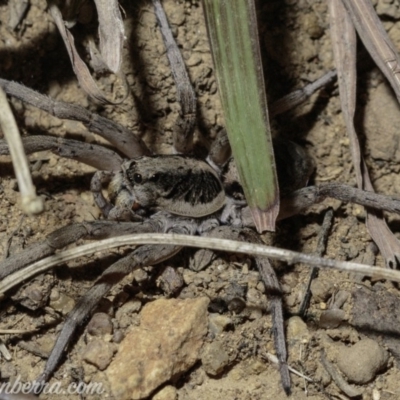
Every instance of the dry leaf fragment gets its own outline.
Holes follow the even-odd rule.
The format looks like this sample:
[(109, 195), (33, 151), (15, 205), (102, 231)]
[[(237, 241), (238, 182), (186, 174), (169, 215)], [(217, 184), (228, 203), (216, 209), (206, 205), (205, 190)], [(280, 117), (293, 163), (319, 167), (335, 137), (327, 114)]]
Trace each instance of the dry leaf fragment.
[(122, 58), (122, 50), (124, 38), (124, 27), (117, 0), (95, 0), (99, 22), (99, 28), (100, 50), (103, 60), (112, 73), (119, 74)]
[[(54, 3), (49, 5), (49, 11), (52, 16), (61, 35), (70, 58), (74, 72), (83, 90), (96, 101), (103, 104), (119, 104), (124, 101), (128, 93), (128, 89), (125, 81), (125, 77), (121, 74), (119, 74), (123, 81), (125, 88), (125, 95), (118, 101), (108, 99), (99, 88), (91, 75), (89, 70), (77, 51), (75, 45), (73, 36), (67, 28), (62, 17), (60, 9)], [(120, 57), (118, 62), (120, 63)]]

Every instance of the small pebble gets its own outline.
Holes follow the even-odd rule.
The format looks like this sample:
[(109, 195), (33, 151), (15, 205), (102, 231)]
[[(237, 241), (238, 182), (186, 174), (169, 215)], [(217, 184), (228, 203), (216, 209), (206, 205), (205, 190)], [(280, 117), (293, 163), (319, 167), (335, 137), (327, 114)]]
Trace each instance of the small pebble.
[(338, 327), (342, 322), (345, 318), (345, 313), (343, 310), (337, 309), (332, 309), (328, 310), (322, 311), (319, 322), (319, 326), (322, 328), (329, 329), (333, 329)]
[(247, 303), (250, 305), (255, 306), (259, 306), (261, 307), (263, 305), (264, 297), (259, 291), (253, 288), (249, 288), (247, 292)]
[(131, 326), (132, 322), (132, 318), (138, 313), (142, 306), (142, 303), (138, 300), (131, 300), (124, 304), (119, 308), (115, 314), (115, 317), (118, 322), (119, 327), (123, 329), (128, 327)]
[(142, 269), (137, 269), (139, 270), (134, 271), (133, 275), (136, 282), (140, 284), (146, 282), (149, 278), (147, 272)]
[(215, 254), (213, 251), (206, 249), (200, 249), (194, 253), (194, 256), (190, 258), (189, 265), (189, 269), (197, 272), (202, 270), (206, 268), (215, 258)]
[(164, 291), (166, 295), (170, 296), (179, 291), (183, 287), (184, 283), (182, 275), (174, 268), (167, 266), (157, 280), (157, 285)]
[(257, 285), (256, 288), (258, 291), (264, 294), (265, 292), (265, 287), (264, 283), (260, 281)]
[(375, 400), (380, 400), (381, 398), (379, 390), (378, 391), (375, 387), (372, 392), (372, 399)]
[(114, 343), (121, 343), (121, 342), (124, 338), (125, 337), (123, 332), (120, 330), (116, 330), (113, 335), (113, 337), (112, 339)]
[(94, 339), (87, 345), (83, 355), (83, 359), (89, 363), (95, 366), (100, 370), (104, 370), (109, 365), (116, 350), (116, 345), (112, 344), (113, 343), (106, 342), (100, 339)]
[(165, 11), (167, 14), (169, 23), (172, 25), (182, 26), (184, 23), (186, 18), (184, 10), (184, 8), (176, 5), (172, 8), (171, 6), (166, 5), (165, 7)]
[(54, 310), (63, 314), (63, 315), (67, 315), (73, 308), (75, 306), (75, 302), (74, 299), (66, 295), (67, 294), (57, 292), (57, 295), (50, 295), (50, 307), (54, 309)]
[(204, 346), (201, 357), (203, 367), (207, 374), (212, 375), (216, 375), (220, 374), (229, 363), (230, 361), (228, 353), (223, 349), (222, 343), (215, 341)]
[(317, 278), (312, 282), (311, 287), (311, 291), (312, 295), (316, 302), (325, 302), (330, 296), (332, 292), (333, 288), (333, 283), (325, 279)]
[(157, 393), (152, 397), (152, 400), (176, 400), (177, 398), (177, 391), (175, 387), (170, 385), (168, 385), (164, 387)]
[(242, 299), (238, 297), (231, 299), (228, 304), (228, 310), (235, 313), (235, 314), (239, 314), (245, 309), (246, 305), (245, 301)]
[(190, 270), (186, 269), (183, 272), (183, 277), (185, 284), (189, 286), (189, 285), (193, 283), (196, 276), (196, 273)]
[(50, 276), (46, 275), (41, 275), (36, 278), (32, 281), (21, 287), (12, 297), (13, 300), (19, 303), (23, 306), (33, 311), (37, 310), (44, 307), (47, 303), (51, 294), (51, 288), (53, 284), (53, 280)]
[(342, 346), (339, 350), (337, 358), (337, 363), (338, 367), (347, 377), (349, 381), (360, 384), (364, 384), (369, 382), (374, 379), (375, 375), (387, 366), (388, 358), (388, 353), (378, 343), (371, 339), (362, 339), (354, 345), (350, 347)]
[(296, 316), (290, 318), (287, 322), (287, 327), (286, 329), (288, 342), (289, 340), (304, 341), (308, 341), (310, 338), (310, 334), (308, 328), (306, 324), (300, 317)]
[(129, 301), (124, 304), (117, 310), (116, 315), (116, 319), (120, 319), (123, 315), (136, 313), (140, 311), (142, 305), (140, 300), (134, 299), (130, 301)]
[(90, 335), (95, 336), (103, 336), (108, 334), (112, 334), (113, 330), (113, 327), (112, 322), (110, 316), (104, 313), (95, 313), (92, 317), (88, 325), (87, 330)]
[(221, 334), (231, 323), (232, 325), (232, 319), (227, 316), (214, 313), (213, 313), (209, 315), (209, 331), (215, 335), (215, 336)]

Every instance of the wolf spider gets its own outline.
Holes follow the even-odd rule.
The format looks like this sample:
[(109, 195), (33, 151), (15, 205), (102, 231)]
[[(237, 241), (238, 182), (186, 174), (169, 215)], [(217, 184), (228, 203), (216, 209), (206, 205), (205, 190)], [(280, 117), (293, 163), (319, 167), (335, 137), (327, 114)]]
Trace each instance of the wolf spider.
[[(60, 156), (74, 159), (100, 170), (94, 174), (91, 184), (94, 200), (106, 220), (73, 224), (54, 231), (43, 242), (31, 246), (18, 254), (10, 256), (0, 266), (0, 280), (38, 260), (48, 256), (80, 239), (97, 240), (133, 233), (164, 232), (227, 238), (258, 243), (263, 243), (254, 230), (249, 210), (240, 191), (238, 181), (232, 178), (232, 168), (227, 167), (230, 156), (229, 143), (223, 130), (215, 139), (206, 162), (187, 155), (153, 155), (142, 141), (121, 125), (75, 105), (56, 101), (17, 83), (0, 79), (0, 84), (6, 93), (60, 118), (80, 121), (91, 131), (98, 134), (115, 146), (116, 152), (103, 146), (47, 136), (33, 136), (24, 138), (24, 146), (28, 154), (49, 149)], [(371, 207), (385, 208), (398, 213), (400, 206), (386, 206), (386, 197), (337, 184), (303, 188), (306, 184), (311, 171), (311, 166), (302, 149), (293, 143), (277, 140), (275, 146), (282, 197), (280, 218), (286, 218), (329, 196)], [(76, 330), (89, 316), (103, 297), (125, 276), (140, 267), (156, 265), (178, 253), (182, 247), (171, 245), (142, 245), (107, 268), (88, 292), (84, 294), (67, 317), (42, 374), (36, 380), (46, 382), (57, 368)], [(279, 361), (283, 388), (290, 393), (290, 379), (287, 363), (281, 291), (277, 276), (266, 258), (255, 257), (255, 262), (268, 295), (273, 320), (275, 345)], [(177, 153), (193, 153), (190, 132), (193, 109), (182, 104), (183, 113), (180, 128), (175, 131), (174, 144)], [(8, 154), (8, 145), (0, 140), (0, 155)], [(108, 200), (101, 191), (106, 183), (109, 189)]]

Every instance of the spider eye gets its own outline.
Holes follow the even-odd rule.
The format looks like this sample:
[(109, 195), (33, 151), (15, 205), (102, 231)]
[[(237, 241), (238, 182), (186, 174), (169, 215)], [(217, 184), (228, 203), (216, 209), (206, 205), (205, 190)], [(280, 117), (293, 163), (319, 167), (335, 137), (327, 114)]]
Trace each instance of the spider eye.
[(156, 173), (154, 174), (150, 177), (150, 181), (155, 182), (157, 182), (159, 180), (160, 176), (160, 174)]
[(134, 183), (139, 184), (142, 182), (142, 175), (137, 173), (136, 172), (133, 176)]

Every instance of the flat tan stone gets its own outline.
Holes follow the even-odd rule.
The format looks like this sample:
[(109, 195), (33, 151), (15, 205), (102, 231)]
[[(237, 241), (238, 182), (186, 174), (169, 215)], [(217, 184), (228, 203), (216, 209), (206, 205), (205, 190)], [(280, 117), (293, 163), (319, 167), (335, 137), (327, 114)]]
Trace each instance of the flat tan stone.
[(199, 358), (199, 352), (203, 343), (203, 339), (207, 332), (208, 322), (207, 314), (208, 298), (198, 298), (181, 300), (177, 299), (161, 299), (148, 304), (143, 309), (141, 313), (141, 323), (139, 327), (134, 327), (126, 336), (119, 346), (118, 353), (106, 371), (113, 395), (120, 400), (139, 399), (147, 397), (159, 386), (172, 378), (181, 374), (191, 368)]

